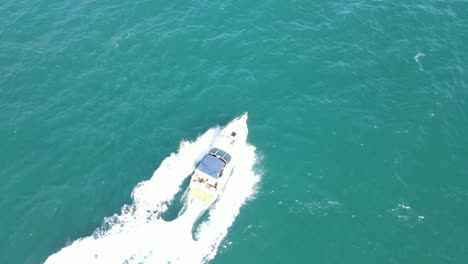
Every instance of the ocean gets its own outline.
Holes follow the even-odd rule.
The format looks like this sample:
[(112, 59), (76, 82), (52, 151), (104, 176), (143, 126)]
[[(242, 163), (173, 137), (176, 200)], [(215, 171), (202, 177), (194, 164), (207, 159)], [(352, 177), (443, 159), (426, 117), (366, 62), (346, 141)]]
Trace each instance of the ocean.
[[(0, 9), (0, 263), (392, 263), (468, 263), (468, 2), (463, 0), (389, 1), (370, 0), (312, 1), (55, 1), (3, 0)], [(223, 125), (244, 112), (249, 112), (249, 136), (238, 167), (218, 204), (196, 221), (173, 213), (181, 206), (189, 175)]]

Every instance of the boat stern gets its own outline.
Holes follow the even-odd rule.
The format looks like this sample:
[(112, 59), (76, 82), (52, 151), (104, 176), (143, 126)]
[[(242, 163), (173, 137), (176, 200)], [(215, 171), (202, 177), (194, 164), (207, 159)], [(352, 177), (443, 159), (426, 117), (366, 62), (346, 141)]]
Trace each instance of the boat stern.
[(189, 192), (189, 196), (197, 200), (202, 202), (206, 205), (208, 205), (212, 203), (215, 200), (216, 196), (216, 195), (211, 192), (204, 187), (202, 186), (191, 186)]

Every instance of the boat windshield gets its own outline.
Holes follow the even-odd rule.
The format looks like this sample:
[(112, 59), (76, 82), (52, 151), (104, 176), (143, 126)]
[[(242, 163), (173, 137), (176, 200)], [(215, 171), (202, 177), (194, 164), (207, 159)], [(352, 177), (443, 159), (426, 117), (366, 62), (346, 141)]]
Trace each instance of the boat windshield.
[(225, 162), (225, 164), (228, 164), (231, 160), (231, 156), (226, 152), (218, 148), (212, 148), (209, 153), (219, 158)]
[(199, 170), (203, 172), (208, 175), (217, 179), (221, 176), (221, 173), (224, 168), (226, 163), (221, 159), (214, 156), (211, 153), (206, 155), (205, 156), (200, 163), (197, 168)]

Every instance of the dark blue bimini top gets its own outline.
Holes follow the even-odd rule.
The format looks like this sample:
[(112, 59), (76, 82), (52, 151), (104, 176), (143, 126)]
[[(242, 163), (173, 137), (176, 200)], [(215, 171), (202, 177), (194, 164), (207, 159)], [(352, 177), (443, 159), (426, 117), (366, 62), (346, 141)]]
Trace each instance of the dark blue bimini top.
[(220, 175), (222, 170), (225, 166), (225, 164), (222, 160), (215, 157), (207, 153), (198, 166), (197, 169), (198, 169), (203, 172), (210, 176), (215, 178), (218, 179)]

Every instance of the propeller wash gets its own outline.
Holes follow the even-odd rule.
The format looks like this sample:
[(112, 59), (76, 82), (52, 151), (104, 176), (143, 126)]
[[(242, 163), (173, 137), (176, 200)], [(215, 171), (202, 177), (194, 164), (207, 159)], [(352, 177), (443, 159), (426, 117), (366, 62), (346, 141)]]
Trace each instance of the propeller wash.
[[(211, 148), (221, 130), (217, 128), (211, 128), (193, 142), (182, 141), (178, 153), (173, 153), (163, 161), (150, 179), (139, 183), (132, 192), (133, 203), (122, 207), (121, 213), (105, 218), (102, 227), (95, 230), (91, 236), (78, 239), (46, 259), (46, 264), (63, 263), (205, 263), (214, 258), (221, 243), (238, 214), (242, 205), (254, 196), (256, 186), (260, 179), (260, 175), (253, 170), (257, 160), (254, 146), (246, 144), (239, 150), (236, 166), (227, 185), (216, 201), (208, 208), (194, 199), (187, 199), (187, 185), (183, 196), (184, 210), (172, 221), (166, 221), (161, 217), (168, 209), (176, 194), (183, 191), (183, 181), (193, 174), (195, 167)], [(206, 211), (206, 219), (194, 229), (195, 224), (202, 213)]]

